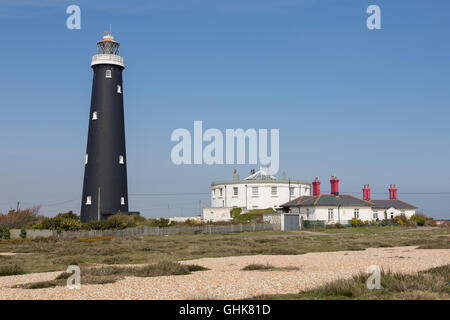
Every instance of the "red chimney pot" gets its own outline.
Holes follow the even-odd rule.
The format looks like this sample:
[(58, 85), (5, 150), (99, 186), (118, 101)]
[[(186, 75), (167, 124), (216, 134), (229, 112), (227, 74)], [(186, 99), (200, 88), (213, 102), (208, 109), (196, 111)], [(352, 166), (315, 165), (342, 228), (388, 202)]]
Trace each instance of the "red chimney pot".
[(331, 188), (331, 194), (335, 195), (339, 195), (339, 179), (334, 175), (333, 175), (330, 180)]
[(321, 195), (320, 194), (320, 182), (318, 177), (317, 176), (313, 182), (312, 181), (313, 189), (313, 196)]

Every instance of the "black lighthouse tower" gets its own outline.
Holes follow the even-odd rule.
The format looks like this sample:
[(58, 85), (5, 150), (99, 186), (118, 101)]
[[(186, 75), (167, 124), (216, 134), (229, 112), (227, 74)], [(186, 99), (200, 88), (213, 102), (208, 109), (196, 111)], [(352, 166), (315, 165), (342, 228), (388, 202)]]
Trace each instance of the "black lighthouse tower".
[(89, 127), (85, 160), (85, 169), (81, 209), (81, 221), (100, 220), (120, 212), (128, 212), (128, 200), (125, 135), (122, 77), (124, 66), (123, 58), (119, 54), (119, 43), (115, 41), (113, 35), (107, 34), (98, 44), (98, 53), (92, 57), (91, 66), (94, 70), (89, 122)]

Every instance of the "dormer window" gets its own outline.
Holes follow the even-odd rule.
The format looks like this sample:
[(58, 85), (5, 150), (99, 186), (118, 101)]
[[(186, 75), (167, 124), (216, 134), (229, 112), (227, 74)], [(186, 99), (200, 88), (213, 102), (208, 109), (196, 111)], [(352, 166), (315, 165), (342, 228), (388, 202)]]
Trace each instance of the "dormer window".
[(106, 74), (105, 77), (108, 78), (112, 78), (112, 75), (111, 70), (107, 69), (109, 70), (106, 70)]

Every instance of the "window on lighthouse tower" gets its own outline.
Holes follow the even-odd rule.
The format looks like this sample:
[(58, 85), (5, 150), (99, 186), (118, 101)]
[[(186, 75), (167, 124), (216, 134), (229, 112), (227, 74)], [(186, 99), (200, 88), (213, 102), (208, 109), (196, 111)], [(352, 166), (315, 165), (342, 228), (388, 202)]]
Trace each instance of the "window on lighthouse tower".
[(120, 85), (117, 85), (117, 93), (122, 93), (122, 90)]
[(121, 155), (119, 157), (119, 164), (124, 164), (124, 157), (125, 156)]
[(121, 205), (125, 205), (125, 198), (123, 197), (120, 198)]
[(106, 70), (106, 74), (105, 77), (108, 78), (112, 78), (111, 70), (107, 69), (109, 70)]
[(94, 113), (93, 111), (92, 120), (97, 120), (98, 119), (98, 115), (96, 111)]
[(92, 197), (91, 196), (87, 196), (86, 201), (86, 205), (91, 205), (92, 203)]

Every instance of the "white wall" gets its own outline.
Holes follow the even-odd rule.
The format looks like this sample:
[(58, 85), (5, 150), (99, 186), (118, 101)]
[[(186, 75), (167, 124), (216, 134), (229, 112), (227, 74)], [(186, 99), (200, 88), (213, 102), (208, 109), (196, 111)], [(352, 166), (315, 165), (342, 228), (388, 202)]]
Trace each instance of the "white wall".
[[(413, 215), (416, 213), (415, 210), (416, 209), (410, 210), (401, 210), (393, 208), (388, 208), (390, 209), (373, 209), (374, 214), (376, 211), (378, 214), (378, 218), (381, 220), (386, 219), (384, 218), (391, 219), (391, 216), (395, 217), (403, 213), (404, 214), (405, 214), (408, 219)], [(387, 214), (387, 216), (385, 216), (385, 211)]]
[[(245, 184), (239, 183), (235, 184), (219, 185), (212, 187), (211, 192), (211, 207), (237, 207), (248, 208), (248, 210), (255, 209), (275, 208), (289, 201), (304, 195), (310, 195), (310, 186), (306, 184), (291, 184), (291, 188), (294, 188), (294, 194), (289, 197), (289, 184), (285, 183), (254, 183), (248, 182), (246, 188)], [(253, 195), (253, 187), (258, 187), (258, 196)], [(272, 195), (272, 187), (277, 187), (277, 195)], [(234, 188), (238, 188), (238, 195), (234, 196)], [(222, 197), (220, 197), (220, 189), (222, 189)]]
[[(327, 223), (336, 223), (340, 221), (343, 222), (348, 221), (355, 217), (355, 209), (359, 210), (359, 219), (364, 221), (368, 221), (372, 220), (372, 211), (370, 207), (341, 207), (333, 206), (325, 207), (319, 206), (321, 207), (301, 207), (299, 212), (298, 208), (291, 208), (291, 212), (295, 213), (299, 213), (303, 220), (317, 221), (315, 220), (323, 221), (327, 221)], [(328, 213), (328, 209), (333, 209), (333, 218), (329, 220)]]
[(223, 221), (228, 221), (232, 220), (232, 218), (230, 212), (232, 208), (228, 207), (223, 208), (223, 207), (218, 208), (208, 207), (204, 207), (203, 210), (203, 214), (202, 219), (205, 221), (210, 221), (214, 222)]

